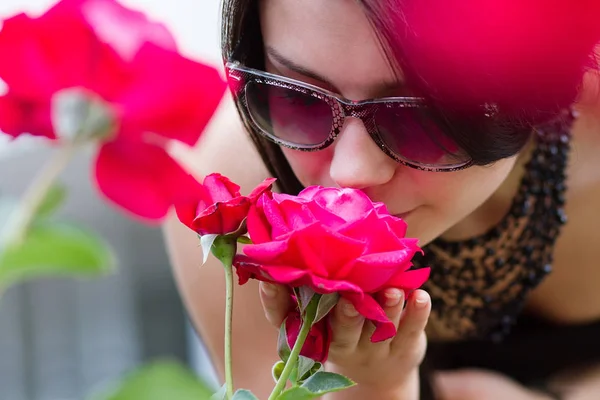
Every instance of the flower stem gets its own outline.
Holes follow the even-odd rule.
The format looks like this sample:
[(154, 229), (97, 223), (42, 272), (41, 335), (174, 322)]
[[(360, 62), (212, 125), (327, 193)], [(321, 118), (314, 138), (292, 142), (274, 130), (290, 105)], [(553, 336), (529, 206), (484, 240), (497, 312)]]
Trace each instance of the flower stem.
[(303, 318), (302, 326), (298, 336), (283, 370), (273, 390), (268, 399), (269, 400), (275, 400), (285, 388), (289, 377), (292, 371), (297, 364), (300, 352), (309, 333), (316, 315), (320, 296), (315, 294), (311, 300), (305, 311)]
[(233, 312), (233, 294), (234, 290), (233, 273), (233, 259), (237, 250), (237, 243), (235, 237), (227, 236), (220, 236), (213, 242), (212, 252), (222, 263), (225, 269), (226, 287), (225, 333), (224, 346), (225, 382), (227, 399), (232, 399), (234, 392), (232, 361), (232, 334)]
[(233, 310), (233, 269), (231, 265), (225, 267), (226, 279), (226, 304), (225, 327), (225, 374), (227, 395), (228, 399), (232, 399), (234, 389), (232, 367), (232, 332)]
[(61, 173), (66, 167), (74, 154), (77, 147), (76, 143), (68, 142), (59, 148), (46, 165), (42, 167), (39, 173), (27, 189), (16, 210), (11, 213), (0, 235), (0, 245), (13, 246), (17, 246), (22, 243), (32, 222), (37, 211), (43, 202), (47, 194)]

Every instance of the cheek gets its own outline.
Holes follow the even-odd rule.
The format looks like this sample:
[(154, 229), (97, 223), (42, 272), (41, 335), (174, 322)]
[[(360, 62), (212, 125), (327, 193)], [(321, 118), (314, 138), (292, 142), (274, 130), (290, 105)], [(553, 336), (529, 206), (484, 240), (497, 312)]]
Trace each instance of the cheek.
[(492, 166), (480, 167), (473, 167), (453, 173), (440, 173), (424, 174), (419, 185), (420, 193), (425, 206), (420, 215), (409, 223), (409, 234), (419, 237), (423, 245), (444, 233), (464, 219), (476, 210), (491, 197), (506, 180), (515, 165), (515, 158), (509, 158), (498, 162)]
[(333, 150), (329, 148), (323, 150), (312, 152), (306, 152), (294, 150), (282, 147), (282, 150), (296, 176), (303, 186), (319, 185), (326, 186), (333, 186), (329, 171), (330, 165), (333, 154)]

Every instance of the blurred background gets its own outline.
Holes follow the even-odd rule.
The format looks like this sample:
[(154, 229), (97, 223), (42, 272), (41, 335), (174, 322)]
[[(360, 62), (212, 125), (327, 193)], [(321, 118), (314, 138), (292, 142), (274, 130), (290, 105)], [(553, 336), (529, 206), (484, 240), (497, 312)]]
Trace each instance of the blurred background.
[[(105, 278), (94, 280), (47, 279), (12, 287), (4, 293), (0, 302), (0, 400), (82, 400), (89, 393), (145, 362), (167, 357), (186, 363), (207, 379), (214, 383), (213, 371), (200, 343), (188, 322), (173, 281), (160, 228), (136, 224), (100, 200), (90, 181), (90, 161), (94, 154), (79, 154), (63, 176), (63, 182), (67, 184), (70, 194), (62, 213), (64, 218), (94, 229), (113, 246), (119, 260), (117, 272)], [(144, 11), (153, 19), (164, 22), (175, 35), (183, 53), (193, 58), (219, 66), (219, 0), (121, 0), (123, 4)], [(37, 171), (51, 154), (35, 140), (21, 139), (7, 147), (7, 139), (0, 135), (0, 194), (19, 196)], [(23, 10), (31, 14), (40, 13), (53, 4), (53, 0), (0, 0), (0, 20)]]

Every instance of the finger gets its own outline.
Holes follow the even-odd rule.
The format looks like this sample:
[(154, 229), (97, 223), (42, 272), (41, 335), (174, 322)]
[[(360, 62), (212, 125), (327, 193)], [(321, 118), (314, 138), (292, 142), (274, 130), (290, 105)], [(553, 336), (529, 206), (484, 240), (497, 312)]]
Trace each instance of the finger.
[(424, 332), (429, 316), (431, 308), (431, 300), (429, 294), (423, 290), (416, 290), (410, 295), (398, 326), (398, 331), (392, 343), (392, 347), (400, 346), (407, 342), (410, 345), (412, 341), (420, 339)]
[[(389, 288), (378, 294), (378, 300), (388, 318), (394, 325), (397, 329), (401, 317), (404, 304), (404, 293), (402, 290), (395, 288)], [(372, 342), (370, 339), (375, 329), (375, 325), (371, 323), (365, 323), (360, 340), (360, 345)]]
[(260, 289), (260, 297), (267, 320), (278, 329), (290, 310), (294, 306), (288, 289), (282, 285), (278, 285), (261, 281), (259, 285)]
[(436, 372), (433, 376), (433, 382), (435, 387), (435, 391), (440, 400), (464, 400), (479, 399), (486, 398), (482, 395), (481, 390), (477, 389), (476, 384), (474, 385), (471, 379), (464, 379), (459, 373), (453, 372)]
[(363, 329), (364, 319), (358, 312), (351, 302), (342, 298), (335, 307), (330, 318), (332, 333), (332, 339), (330, 351), (334, 352), (351, 352), (355, 350), (361, 337), (361, 333)]

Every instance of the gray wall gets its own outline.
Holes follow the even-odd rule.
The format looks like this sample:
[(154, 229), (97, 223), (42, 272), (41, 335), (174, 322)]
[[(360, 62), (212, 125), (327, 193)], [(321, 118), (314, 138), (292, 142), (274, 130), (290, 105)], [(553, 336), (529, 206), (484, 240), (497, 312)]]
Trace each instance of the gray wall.
[[(114, 248), (119, 260), (119, 270), (114, 274), (102, 279), (86, 281), (51, 279), (28, 283), (9, 289), (0, 301), (0, 400), (57, 400), (80, 399), (93, 387), (117, 376), (141, 362), (160, 356), (173, 356), (183, 361), (187, 360), (185, 317), (172, 278), (160, 230), (133, 222), (101, 200), (89, 179), (91, 168), (89, 154), (81, 154), (74, 161), (63, 177), (71, 192), (62, 215), (66, 218), (92, 228), (104, 236)], [(49, 150), (37, 150), (0, 160), (0, 191), (5, 195), (16, 195), (21, 193), (26, 183), (49, 155)]]

